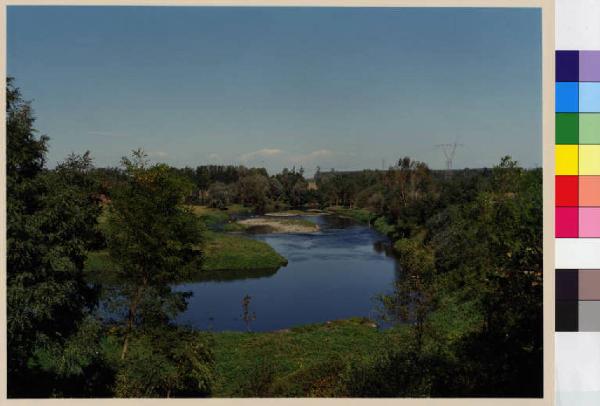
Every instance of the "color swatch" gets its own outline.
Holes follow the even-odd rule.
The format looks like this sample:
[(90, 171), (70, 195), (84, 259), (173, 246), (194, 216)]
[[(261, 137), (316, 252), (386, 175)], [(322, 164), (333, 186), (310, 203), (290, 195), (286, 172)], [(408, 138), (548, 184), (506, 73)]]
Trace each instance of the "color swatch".
[(595, 331), (600, 332), (600, 269), (556, 269), (555, 290), (556, 303), (555, 310), (555, 325), (556, 331)]
[(555, 154), (555, 199), (556, 203), (555, 216), (555, 238), (600, 238), (600, 51), (556, 51)]

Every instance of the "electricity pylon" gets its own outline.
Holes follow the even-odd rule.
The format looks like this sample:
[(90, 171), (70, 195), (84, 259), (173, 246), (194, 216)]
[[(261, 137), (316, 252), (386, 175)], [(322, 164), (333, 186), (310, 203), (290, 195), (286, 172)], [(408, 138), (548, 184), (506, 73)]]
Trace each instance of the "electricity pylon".
[(459, 144), (455, 142), (452, 144), (437, 144), (436, 147), (442, 149), (443, 152), (446, 160), (446, 168), (449, 172), (453, 167), (453, 163), (457, 147), (461, 147), (465, 145)]

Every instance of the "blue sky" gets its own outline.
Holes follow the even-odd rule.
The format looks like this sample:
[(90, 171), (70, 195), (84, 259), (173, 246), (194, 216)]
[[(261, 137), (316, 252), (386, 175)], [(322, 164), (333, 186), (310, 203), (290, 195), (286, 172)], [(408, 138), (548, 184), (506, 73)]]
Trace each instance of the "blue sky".
[(113, 166), (133, 148), (143, 147), (154, 160), (178, 166), (229, 163), (264, 166), (271, 172), (287, 167), (303, 165), (309, 174), (316, 168), (346, 170), (387, 166), (405, 154), (440, 169), (445, 161), (436, 144), (458, 142), (465, 145), (456, 151), (455, 168), (494, 166), (503, 155), (510, 154), (525, 166), (541, 166), (541, 45), (540, 10), (532, 9), (227, 8), (177, 7), (13, 7), (8, 7), (8, 71), (27, 99), (32, 99), (39, 131), (51, 137), (48, 159), (51, 166), (71, 152), (91, 151), (97, 166)]

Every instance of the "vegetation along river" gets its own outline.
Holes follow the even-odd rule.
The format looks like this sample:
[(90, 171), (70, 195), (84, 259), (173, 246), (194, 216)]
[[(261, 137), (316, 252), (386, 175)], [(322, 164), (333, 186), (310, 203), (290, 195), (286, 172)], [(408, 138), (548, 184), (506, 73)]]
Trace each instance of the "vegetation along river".
[[(283, 329), (305, 324), (358, 316), (376, 318), (377, 295), (390, 292), (396, 276), (396, 264), (394, 258), (386, 253), (387, 239), (371, 228), (348, 219), (332, 215), (313, 215), (296, 217), (317, 223), (321, 230), (315, 233), (295, 234), (255, 234), (251, 236), (269, 244), (279, 253), (288, 259), (288, 265), (275, 270), (250, 272), (240, 279), (216, 281), (206, 281), (177, 285), (176, 290), (193, 292), (187, 310), (178, 317), (177, 322), (212, 331), (237, 330), (265, 331)], [(245, 319), (242, 302), (246, 295), (250, 296)]]

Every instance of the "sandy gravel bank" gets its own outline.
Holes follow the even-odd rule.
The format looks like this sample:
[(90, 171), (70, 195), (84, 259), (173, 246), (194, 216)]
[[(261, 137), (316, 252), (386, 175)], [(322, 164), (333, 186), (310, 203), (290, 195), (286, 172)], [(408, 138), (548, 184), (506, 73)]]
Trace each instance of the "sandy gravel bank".
[(261, 217), (259, 218), (251, 218), (238, 221), (238, 223), (248, 227), (257, 227), (262, 226), (269, 227), (271, 232), (280, 233), (305, 233), (318, 232), (319, 228), (318, 225), (305, 220), (285, 218), (275, 218), (271, 217), (269, 218)]

